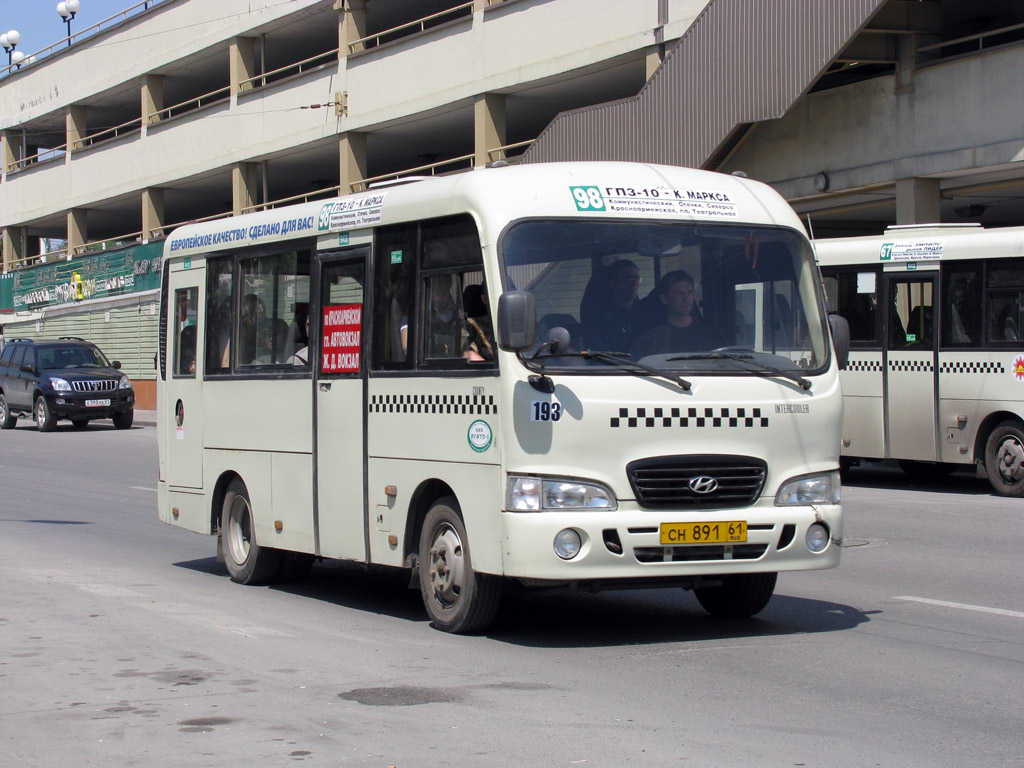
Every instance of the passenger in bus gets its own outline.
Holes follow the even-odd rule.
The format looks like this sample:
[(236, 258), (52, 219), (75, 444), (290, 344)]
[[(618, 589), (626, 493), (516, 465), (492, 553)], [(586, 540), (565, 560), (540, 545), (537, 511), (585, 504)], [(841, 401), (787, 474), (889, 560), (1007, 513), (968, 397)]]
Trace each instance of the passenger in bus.
[(178, 368), (176, 372), (179, 375), (195, 375), (196, 371), (196, 355), (197, 329), (195, 324), (185, 325), (180, 332), (179, 345), (179, 355)]
[(677, 270), (668, 273), (661, 278), (657, 288), (659, 299), (665, 310), (664, 322), (642, 335), (631, 350), (632, 357), (638, 360), (649, 355), (685, 352), (708, 351), (715, 347), (714, 335), (703, 321), (695, 304), (695, 285), (692, 277), (685, 270)]
[(620, 259), (593, 276), (585, 289), (580, 308), (580, 316), (584, 331), (584, 342), (591, 350), (614, 352), (629, 352), (637, 332), (637, 315), (635, 308), (639, 286), (643, 280), (635, 263), (627, 259)]
[(240, 348), (239, 363), (244, 364), (252, 364), (259, 353), (257, 330), (261, 320), (265, 317), (265, 307), (256, 294), (250, 293), (244, 297), (242, 305), (242, 319), (240, 331)]
[(494, 360), (494, 334), (488, 304), (486, 284), (467, 285), (463, 292), (463, 305), (466, 316), (466, 327), (468, 335), (467, 349), (463, 356), (473, 362), (480, 362)]
[(306, 345), (297, 350), (288, 358), (286, 362), (294, 366), (309, 366), (309, 348), (308, 344), (309, 334), (309, 316), (307, 312), (305, 319), (304, 328), (305, 337), (307, 341)]

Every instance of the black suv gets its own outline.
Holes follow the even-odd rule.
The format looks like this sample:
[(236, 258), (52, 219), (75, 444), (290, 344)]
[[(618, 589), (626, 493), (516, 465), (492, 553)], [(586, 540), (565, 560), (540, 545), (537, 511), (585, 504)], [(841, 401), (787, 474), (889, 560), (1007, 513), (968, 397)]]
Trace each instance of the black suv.
[(85, 428), (92, 419), (111, 418), (117, 429), (126, 429), (132, 426), (135, 396), (129, 377), (121, 372), (119, 361), (110, 362), (96, 345), (77, 338), (63, 337), (55, 341), (34, 341), (30, 339), (15, 339), (8, 342), (0, 353), (0, 429), (14, 429), (18, 416), (33, 416), (39, 431), (52, 431), (59, 419), (69, 419), (76, 428)]

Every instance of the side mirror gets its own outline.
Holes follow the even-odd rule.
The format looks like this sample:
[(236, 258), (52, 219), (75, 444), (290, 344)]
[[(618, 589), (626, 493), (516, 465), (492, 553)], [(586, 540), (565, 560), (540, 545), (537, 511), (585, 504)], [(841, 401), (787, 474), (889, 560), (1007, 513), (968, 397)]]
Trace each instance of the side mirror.
[(20, 370), (26, 373), (30, 373), (35, 374), (35, 367), (30, 363), (22, 363), (20, 366)]
[(501, 350), (517, 352), (530, 348), (535, 344), (537, 322), (534, 294), (524, 291), (507, 291), (499, 297), (497, 317), (497, 341)]
[(115, 369), (119, 369), (123, 366), (122, 365), (120, 361), (115, 360), (111, 362), (111, 366)]
[(828, 318), (831, 335), (837, 359), (837, 363), (840, 370), (846, 369), (848, 363), (850, 344), (850, 330), (848, 321), (842, 316), (835, 314), (829, 314)]

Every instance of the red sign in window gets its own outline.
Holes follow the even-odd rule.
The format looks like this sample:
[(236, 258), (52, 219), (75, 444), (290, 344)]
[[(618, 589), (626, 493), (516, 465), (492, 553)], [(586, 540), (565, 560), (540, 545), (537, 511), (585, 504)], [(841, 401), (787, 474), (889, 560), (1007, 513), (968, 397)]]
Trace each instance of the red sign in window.
[(322, 371), (326, 373), (339, 373), (358, 372), (360, 368), (360, 359), (362, 324), (362, 305), (332, 305), (323, 307), (323, 318)]

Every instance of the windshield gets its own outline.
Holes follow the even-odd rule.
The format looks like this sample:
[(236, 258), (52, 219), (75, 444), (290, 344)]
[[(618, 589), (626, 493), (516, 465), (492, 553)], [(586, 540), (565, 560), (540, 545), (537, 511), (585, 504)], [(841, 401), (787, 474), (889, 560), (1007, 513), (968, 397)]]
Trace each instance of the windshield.
[[(604, 357), (585, 353), (602, 352), (664, 370), (756, 375), (768, 366), (781, 371), (813, 372), (823, 367), (826, 359), (826, 332), (819, 306), (817, 273), (808, 242), (792, 230), (766, 227), (702, 225), (624, 221), (531, 220), (514, 224), (502, 239), (502, 250), (508, 290), (523, 290), (534, 294), (538, 320), (537, 344), (521, 356), (549, 367), (623, 370)], [(553, 334), (569, 341), (567, 350), (546, 343), (554, 327), (567, 330)]]
[(110, 363), (98, 348), (87, 345), (76, 344), (74, 345), (59, 345), (40, 348), (39, 353), (40, 369), (59, 369), (109, 367)]

